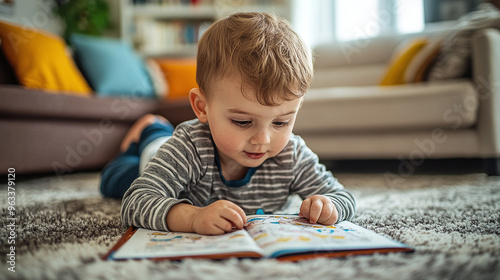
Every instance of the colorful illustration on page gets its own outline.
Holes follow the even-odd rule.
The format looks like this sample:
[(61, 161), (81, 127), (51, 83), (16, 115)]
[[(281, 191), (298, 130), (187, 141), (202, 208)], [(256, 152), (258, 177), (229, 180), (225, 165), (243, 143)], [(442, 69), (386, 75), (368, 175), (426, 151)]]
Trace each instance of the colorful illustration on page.
[(343, 243), (355, 241), (365, 242), (372, 239), (353, 229), (342, 227), (341, 225), (325, 226), (317, 224), (310, 224), (307, 219), (295, 216), (257, 216), (248, 220), (245, 228), (259, 245), (262, 248), (280, 243), (294, 242), (297, 243)]
[(171, 232), (155, 232), (151, 233), (148, 233), (149, 242), (146, 243), (145, 251), (149, 252), (162, 251), (166, 249), (172, 251), (182, 251), (191, 250), (188, 248), (192, 248), (197, 251), (208, 249), (213, 250), (223, 250), (239, 244), (239, 243), (244, 244), (244, 235), (240, 232), (233, 232), (225, 235), (213, 236), (203, 236), (196, 234), (182, 233), (182, 234)]

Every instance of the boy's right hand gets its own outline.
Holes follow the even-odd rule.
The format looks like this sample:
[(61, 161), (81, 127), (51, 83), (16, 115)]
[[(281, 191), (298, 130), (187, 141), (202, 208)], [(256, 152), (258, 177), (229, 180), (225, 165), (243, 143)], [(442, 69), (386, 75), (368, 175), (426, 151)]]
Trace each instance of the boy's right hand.
[(219, 200), (205, 207), (199, 208), (194, 214), (191, 227), (193, 232), (206, 235), (217, 235), (232, 231), (233, 227), (241, 230), (246, 223), (246, 216), (243, 210), (237, 205), (232, 202), (225, 200)]

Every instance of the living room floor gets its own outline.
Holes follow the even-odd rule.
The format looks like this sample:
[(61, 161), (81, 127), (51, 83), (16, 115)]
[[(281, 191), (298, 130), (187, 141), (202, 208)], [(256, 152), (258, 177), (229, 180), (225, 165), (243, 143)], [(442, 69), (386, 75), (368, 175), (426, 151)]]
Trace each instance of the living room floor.
[[(414, 247), (417, 251), (408, 254), (394, 253), (383, 255), (353, 256), (337, 259), (317, 259), (292, 263), (282, 263), (272, 259), (244, 260), (231, 259), (222, 261), (198, 260), (188, 260), (180, 262), (155, 262), (146, 260), (121, 262), (105, 261), (101, 259), (126, 230), (120, 220), (120, 200), (102, 198), (98, 190), (99, 172), (82, 172), (60, 176), (17, 176), (15, 194), (16, 199), (15, 210), (15, 272), (9, 271), (8, 220), (0, 219), (0, 252), (1, 268), (0, 279), (137, 279), (146, 277), (150, 279), (370, 279), (434, 279), (500, 279), (500, 178), (474, 172), (455, 174), (449, 173), (425, 174), (421, 169), (408, 176), (386, 169), (382, 172), (355, 172), (352, 168), (348, 171), (339, 169), (333, 172), (339, 180), (356, 195), (358, 210), (353, 222), (383, 235)], [(7, 184), (1, 185), (0, 201), (8, 202)], [(3, 202), (0, 212), (4, 218), (9, 213), (8, 204)]]

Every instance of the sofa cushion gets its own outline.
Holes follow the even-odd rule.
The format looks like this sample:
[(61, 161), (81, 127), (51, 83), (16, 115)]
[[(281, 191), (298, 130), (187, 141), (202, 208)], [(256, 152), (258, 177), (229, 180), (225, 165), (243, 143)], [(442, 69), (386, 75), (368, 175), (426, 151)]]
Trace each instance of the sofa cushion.
[(477, 115), (477, 99), (475, 90), (472, 83), (467, 80), (457, 80), (452, 82), (439, 82), (415, 84), (411, 85), (407, 84), (389, 87), (339, 87), (312, 89), (305, 95), (304, 102), (296, 120), (294, 131), (299, 134), (303, 132), (313, 132), (322, 133), (348, 131), (399, 130), (410, 130), (443, 127), (451, 127), (455, 129), (472, 126), (476, 123)]
[(132, 47), (124, 42), (117, 40), (77, 34), (72, 34), (71, 40), (79, 66), (92, 87), (99, 96), (114, 96), (155, 98), (155, 92), (144, 62), (135, 52)]
[[(314, 48), (315, 57), (314, 68), (314, 79), (311, 87), (315, 88), (339, 86), (357, 86), (378, 85), (382, 79), (390, 59), (394, 54), (398, 46), (414, 38), (426, 38), (430, 41), (435, 41), (440, 39), (450, 30), (450, 26), (447, 22), (436, 27), (430, 28), (418, 33), (406, 34), (395, 36), (383, 36), (372, 38), (367, 38), (354, 41), (344, 42), (335, 42), (320, 44)], [(420, 69), (426, 71), (430, 66), (426, 64)], [(432, 62), (434, 57), (432, 57), (430, 62)]]
[(426, 75), (432, 64), (440, 52), (442, 43), (442, 39), (437, 39), (433, 40), (430, 40), (428, 44), (419, 51), (413, 58), (406, 69), (404, 75), (404, 79), (405, 83), (422, 82), (427, 79)]
[(339, 67), (363, 65), (366, 64), (381, 64), (385, 63), (389, 60), (393, 53), (394, 48), (400, 43), (406, 39), (402, 36), (391, 36), (387, 37), (379, 37), (343, 42), (331, 42), (318, 45), (314, 49), (315, 58), (314, 65), (315, 69)]
[(198, 87), (196, 80), (196, 59), (174, 59), (162, 58), (156, 60), (160, 67), (167, 81), (169, 88), (169, 93), (166, 99), (173, 100), (183, 98), (187, 98), (191, 89)]
[(480, 143), (475, 130), (471, 128), (469, 129), (438, 129), (407, 131), (400, 131), (396, 130), (388, 131), (382, 131), (378, 133), (365, 133), (361, 132), (334, 134), (307, 134), (301, 135), (307, 144), (318, 156), (324, 160), (331, 159), (337, 160), (344, 159), (398, 159), (400, 163), (404, 164), (404, 168), (418, 168), (424, 159), (433, 158), (464, 158), (477, 157), (480, 150)]
[(423, 37), (430, 39), (441, 38), (451, 28), (447, 22), (435, 28), (430, 28), (418, 33), (400, 34), (396, 36), (392, 35), (373, 37), (375, 38), (363, 38), (358, 40), (343, 42), (329, 42), (320, 44), (314, 48), (315, 59), (314, 64), (315, 70), (320, 69), (342, 67), (350, 67), (363, 65), (382, 64), (386, 64), (393, 55), (398, 45), (412, 38)]
[(70, 93), (76, 95), (90, 96), (92, 91), (69, 55), (66, 50), (66, 45), (62, 39), (58, 36), (32, 27), (20, 26), (6, 22), (0, 20), (0, 38), (2, 42), (1, 46), (5, 55), (13, 68), (20, 83), (25, 86), (31, 88), (49, 90), (54, 93)]
[(382, 78), (382, 75), (387, 66), (384, 64), (369, 64), (363, 65), (342, 67), (322, 68), (318, 68), (314, 70), (314, 77), (310, 88), (320, 88), (338, 86), (342, 87), (351, 86), (370, 86), (378, 84)]
[(395, 52), (391, 59), (385, 74), (379, 85), (386, 86), (401, 84), (404, 84), (405, 82), (404, 76), (407, 69), (414, 57), (428, 44), (428, 40), (424, 38), (416, 38), (411, 40), (408, 42), (404, 42)]
[(154, 59), (147, 59), (145, 62), (147, 71), (151, 79), (155, 94), (158, 99), (162, 99), (167, 97), (169, 90), (168, 81), (167, 81), (165, 76), (162, 71), (160, 66), (156, 60)]

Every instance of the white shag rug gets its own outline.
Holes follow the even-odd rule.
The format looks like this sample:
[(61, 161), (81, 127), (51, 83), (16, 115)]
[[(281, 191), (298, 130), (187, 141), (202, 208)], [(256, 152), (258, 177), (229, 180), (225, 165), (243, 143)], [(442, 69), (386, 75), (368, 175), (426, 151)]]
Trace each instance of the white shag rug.
[[(9, 193), (4, 179), (0, 188), (0, 261), (0, 279), (242, 279), (472, 279), (500, 279), (500, 177), (488, 177), (483, 174), (453, 175), (416, 175), (395, 180), (386, 174), (337, 174), (338, 179), (358, 197), (358, 212), (353, 222), (379, 233), (417, 248), (415, 253), (394, 253), (383, 255), (353, 256), (337, 259), (317, 259), (293, 263), (280, 262), (271, 259), (253, 260), (248, 259), (242, 260), (232, 259), (220, 261), (202, 260), (187, 260), (180, 262), (127, 261), (123, 262), (105, 261), (100, 259), (127, 229), (120, 224), (119, 213), (120, 201), (101, 198), (98, 191), (99, 173), (79, 173), (61, 177), (47, 177), (25, 180), (20, 176), (16, 177), (15, 194)], [(15, 196), (15, 212), (9, 212), (9, 197)], [(15, 247), (15, 272), (12, 272), (12, 253), (11, 246)], [(14, 220), (15, 229), (11, 228)]]

